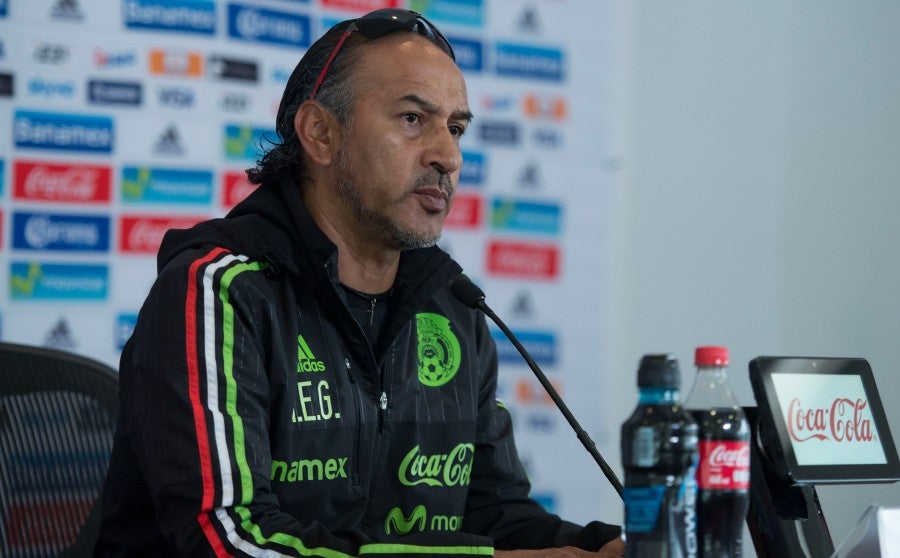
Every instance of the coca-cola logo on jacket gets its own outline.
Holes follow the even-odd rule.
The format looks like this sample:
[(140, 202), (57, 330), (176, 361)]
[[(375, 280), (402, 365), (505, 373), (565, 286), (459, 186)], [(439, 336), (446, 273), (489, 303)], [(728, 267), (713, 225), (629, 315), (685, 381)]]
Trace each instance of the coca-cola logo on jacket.
[(787, 428), (792, 441), (803, 442), (814, 440), (840, 442), (868, 442), (873, 440), (871, 419), (864, 416), (864, 412), (867, 408), (869, 402), (860, 398), (835, 398), (830, 406), (817, 408), (805, 406), (799, 397), (794, 397), (788, 407), (786, 419)]

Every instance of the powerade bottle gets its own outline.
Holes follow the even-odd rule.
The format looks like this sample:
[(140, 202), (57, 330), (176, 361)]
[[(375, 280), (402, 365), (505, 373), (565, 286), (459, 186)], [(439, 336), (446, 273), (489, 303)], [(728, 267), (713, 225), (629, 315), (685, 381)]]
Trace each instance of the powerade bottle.
[(626, 557), (641, 557), (695, 558), (697, 550), (695, 505), (696, 501), (695, 469), (697, 461), (698, 426), (679, 404), (680, 372), (676, 358), (668, 354), (650, 354), (642, 357), (638, 371), (639, 402), (633, 413), (621, 427), (621, 450), (624, 472), (625, 527)]
[(728, 348), (720, 346), (702, 346), (695, 349), (696, 379), (684, 405), (698, 424), (699, 430), (698, 498), (697, 502), (699, 558), (740, 558), (742, 554), (742, 536), (749, 505), (750, 463), (750, 429), (742, 408), (738, 403), (729, 386), (727, 376), (729, 357)]

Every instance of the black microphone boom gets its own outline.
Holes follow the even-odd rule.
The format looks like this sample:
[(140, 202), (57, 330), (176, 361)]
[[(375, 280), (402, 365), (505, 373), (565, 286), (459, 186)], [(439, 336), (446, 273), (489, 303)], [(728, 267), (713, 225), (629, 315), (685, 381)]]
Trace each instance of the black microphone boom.
[(621, 498), (623, 494), (622, 484), (599, 452), (594, 442), (577, 421), (550, 382), (534, 360), (512, 332), (490, 308), (486, 303), (483, 291), (470, 280), (466, 275), (461, 273), (453, 281), (450, 286), (451, 292), (460, 302), (473, 309), (480, 310), (496, 324), (513, 344), (522, 356), (544, 388), (574, 430), (578, 438), (600, 467), (606, 477)]

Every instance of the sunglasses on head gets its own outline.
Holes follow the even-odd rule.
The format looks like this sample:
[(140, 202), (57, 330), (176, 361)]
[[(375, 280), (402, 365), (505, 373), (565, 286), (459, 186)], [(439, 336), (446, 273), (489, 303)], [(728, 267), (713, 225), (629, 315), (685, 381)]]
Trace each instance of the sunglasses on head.
[(433, 24), (424, 17), (416, 12), (411, 10), (389, 8), (374, 11), (352, 21), (339, 40), (328, 58), (317, 79), (309, 99), (315, 99), (316, 95), (326, 76), (331, 64), (338, 54), (347, 38), (354, 32), (358, 32), (369, 40), (376, 39), (393, 32), (400, 31), (409, 31), (414, 32), (426, 38), (444, 51), (455, 61), (455, 55), (449, 42)]

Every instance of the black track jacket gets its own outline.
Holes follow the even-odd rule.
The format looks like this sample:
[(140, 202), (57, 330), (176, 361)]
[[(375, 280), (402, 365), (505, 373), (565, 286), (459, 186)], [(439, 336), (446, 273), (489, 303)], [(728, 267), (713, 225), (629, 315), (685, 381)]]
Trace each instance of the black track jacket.
[(492, 555), (494, 548), (537, 548), (570, 544), (595, 549), (620, 534), (619, 528), (597, 522), (581, 528), (546, 512), (528, 496), (529, 485), (513, 444), (510, 415), (496, 399), (497, 351), (483, 316), (454, 299), (447, 285), (460, 271), (459, 265), (437, 247), (403, 252), (381, 345), (372, 347), (349, 311), (338, 283), (336, 249), (308, 216), (295, 184), (263, 185), (225, 217), (167, 233), (159, 253), (159, 272), (120, 360), (121, 415), (102, 502), (103, 522), (97, 556), (377, 556)]

